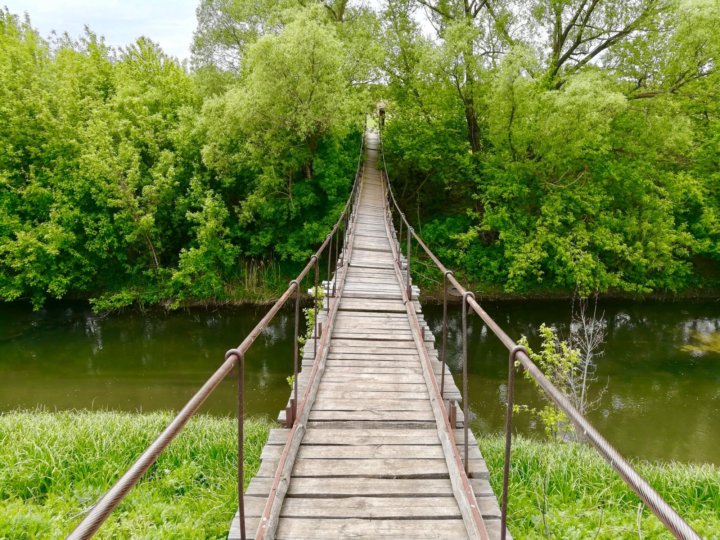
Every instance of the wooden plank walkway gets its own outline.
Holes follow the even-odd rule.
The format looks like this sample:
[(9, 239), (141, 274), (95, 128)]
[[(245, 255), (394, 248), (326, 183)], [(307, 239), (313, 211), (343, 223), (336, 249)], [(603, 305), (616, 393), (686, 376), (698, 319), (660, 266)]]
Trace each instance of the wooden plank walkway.
[[(433, 386), (442, 369), (434, 345), (434, 339), (423, 318), (417, 288), (413, 288), (412, 308), (405, 307), (402, 278), (386, 221), (385, 190), (377, 165), (377, 137), (369, 132), (359, 203), (351, 238), (335, 276), (338, 298), (324, 301), (339, 304), (336, 309), (324, 310), (320, 317), (323, 327), (331, 329), (328, 351), (320, 357), (319, 384), (310, 386), (313, 397), (285, 493), (270, 529), (278, 539), (327, 538), (479, 538), (470, 517), (473, 511), (482, 515), (481, 526), (491, 538), (500, 538), (499, 507), (489, 484), (486, 466), (471, 433), (466, 495), (459, 487), (465, 475), (448, 451), (453, 438), (462, 449), (462, 413), (458, 409), (458, 424), (445, 432)], [(263, 451), (261, 467), (245, 494), (247, 537), (255, 537), (290, 430), (274, 428)], [(304, 396), (314, 361), (313, 340), (307, 340), (299, 380), (299, 395)], [(448, 370), (445, 374), (445, 399), (460, 401), (460, 395)], [(230, 539), (240, 538), (237, 514), (231, 526)], [(413, 316), (422, 333), (413, 333)], [(467, 499), (470, 488), (475, 496)], [(284, 423), (284, 410), (278, 418)]]

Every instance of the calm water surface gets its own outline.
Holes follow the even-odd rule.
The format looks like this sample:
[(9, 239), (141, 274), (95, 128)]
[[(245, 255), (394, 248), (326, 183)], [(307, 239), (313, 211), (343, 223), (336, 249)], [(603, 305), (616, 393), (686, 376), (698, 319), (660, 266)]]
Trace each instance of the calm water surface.
[[(84, 304), (57, 303), (36, 314), (26, 305), (0, 305), (0, 411), (41, 406), (52, 410), (76, 408), (136, 410), (179, 409), (222, 361), (224, 351), (240, 342), (264, 314), (265, 308), (241, 308), (173, 313), (125, 313), (103, 318), (92, 314)], [(591, 422), (624, 454), (640, 458), (720, 463), (720, 353), (699, 355), (683, 351), (680, 347), (695, 340), (697, 333), (708, 335), (720, 331), (720, 302), (622, 302), (606, 302), (600, 306), (607, 321), (607, 337), (591, 394), (599, 398), (598, 406), (590, 415)], [(286, 378), (291, 371), (293, 319), (291, 311), (281, 312), (246, 356), (247, 412), (274, 417), (287, 400), (289, 388)], [(503, 430), (507, 353), (474, 315), (469, 329), (471, 408), (476, 415), (475, 426), (485, 433)], [(536, 329), (543, 322), (556, 326), (562, 335), (567, 333), (570, 306), (569, 302), (484, 303), (485, 308), (514, 338), (528, 334), (532, 345), (537, 345)], [(212, 414), (233, 414), (236, 398), (234, 384), (230, 379), (222, 384), (202, 409)], [(453, 306), (450, 324), (450, 362), (454, 371), (459, 371), (459, 306)], [(517, 402), (540, 406), (539, 394), (528, 381), (518, 379), (516, 394)], [(543, 429), (531, 417), (517, 414), (515, 424), (520, 433), (543, 436)], [(431, 305), (424, 311), (432, 329), (439, 335), (443, 310)]]

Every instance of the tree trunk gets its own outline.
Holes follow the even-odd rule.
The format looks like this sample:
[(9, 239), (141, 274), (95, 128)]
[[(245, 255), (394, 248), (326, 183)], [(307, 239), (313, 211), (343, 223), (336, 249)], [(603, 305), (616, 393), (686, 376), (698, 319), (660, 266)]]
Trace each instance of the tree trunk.
[(473, 103), (469, 100), (464, 100), (464, 109), (468, 132), (468, 140), (471, 146), (472, 153), (476, 153), (481, 149), (480, 132), (477, 116)]

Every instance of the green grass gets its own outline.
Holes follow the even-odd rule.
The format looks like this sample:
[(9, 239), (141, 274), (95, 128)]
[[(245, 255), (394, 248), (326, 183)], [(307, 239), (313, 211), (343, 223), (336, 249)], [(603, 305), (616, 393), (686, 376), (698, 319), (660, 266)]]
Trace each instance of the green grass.
[[(543, 442), (517, 437), (513, 443), (508, 522), (510, 530), (516, 539), (532, 538), (609, 539), (641, 538), (645, 539), (672, 538), (662, 525), (629, 489), (603, 459), (588, 446), (568, 443)], [(637, 469), (660, 494), (672, 506), (688, 521), (703, 538), (712, 539), (720, 538), (720, 468), (711, 465), (657, 464), (642, 462), (633, 462)], [(491, 484), (497, 495), (501, 494), (504, 447), (504, 436), (479, 437), (481, 450), (491, 473)]]
[[(80, 520), (83, 512), (119, 477), (171, 419), (171, 413), (136, 414), (112, 412), (11, 412), (0, 416), (0, 539), (64, 538)], [(193, 419), (106, 522), (97, 538), (225, 538), (236, 507), (236, 423), (234, 419), (199, 416)], [(249, 418), (245, 423), (245, 446), (246, 484), (258, 469), (261, 451), (270, 429), (270, 422)]]
[[(0, 539), (63, 538), (80, 521), (82, 514), (119, 476), (170, 421), (170, 413), (137, 414), (109, 412), (14, 412), (0, 415)], [(670, 538), (658, 520), (639, 504), (639, 500), (595, 452), (582, 445), (535, 441), (518, 437), (514, 441), (509, 526), (515, 538), (565, 538), (569, 539)], [(101, 529), (98, 538), (224, 538), (236, 506), (236, 428), (234, 419), (200, 416), (193, 419)], [(640, 462), (635, 465), (665, 499), (683, 515), (705, 539), (720, 538), (720, 469), (709, 465), (655, 464)], [(255, 473), (271, 423), (250, 418), (246, 422), (246, 484)], [(504, 439), (499, 436), (478, 438), (491, 473), (491, 484), (498, 495), (501, 491)]]

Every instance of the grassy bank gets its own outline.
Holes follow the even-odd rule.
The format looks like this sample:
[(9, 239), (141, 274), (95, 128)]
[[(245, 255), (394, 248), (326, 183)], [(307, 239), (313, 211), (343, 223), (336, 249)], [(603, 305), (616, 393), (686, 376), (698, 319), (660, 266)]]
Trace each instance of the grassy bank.
[[(81, 514), (121, 474), (170, 419), (169, 413), (136, 414), (105, 412), (21, 413), (0, 414), (0, 539), (63, 538), (81, 518)], [(516, 538), (671, 538), (602, 460), (585, 446), (539, 442), (518, 438), (514, 445), (509, 528)], [(193, 420), (101, 530), (99, 538), (223, 538), (235, 509), (235, 420), (202, 416)], [(638, 463), (641, 474), (707, 539), (717, 538), (720, 527), (720, 468), (709, 466)], [(262, 420), (246, 420), (246, 484), (255, 472), (270, 425)], [(492, 487), (500, 494), (503, 448), (503, 437), (481, 437), (481, 446), (491, 472)]]
[[(109, 412), (23, 412), (0, 415), (0, 539), (64, 538), (79, 521), (83, 513), (127, 468), (172, 418), (168, 413), (136, 414)], [(114, 512), (97, 537), (102, 538), (225, 538), (236, 507), (236, 422), (232, 419), (201, 416), (192, 420), (139, 484)], [(246, 421), (245, 442), (246, 482), (254, 475), (259, 465), (259, 456), (269, 430), (269, 422), (251, 419)]]
[[(614, 471), (589, 447), (584, 445), (534, 441), (518, 436), (513, 444), (509, 505), (509, 528), (516, 539), (536, 538), (611, 539), (641, 538), (646, 539), (672, 538), (659, 521), (645, 508)], [(720, 539), (720, 469), (711, 465), (658, 464), (637, 461), (636, 468), (661, 495), (672, 506), (706, 539)], [(501, 494), (504, 447), (504, 435), (479, 438), (481, 448), (491, 474), (491, 484), (497, 495)]]

